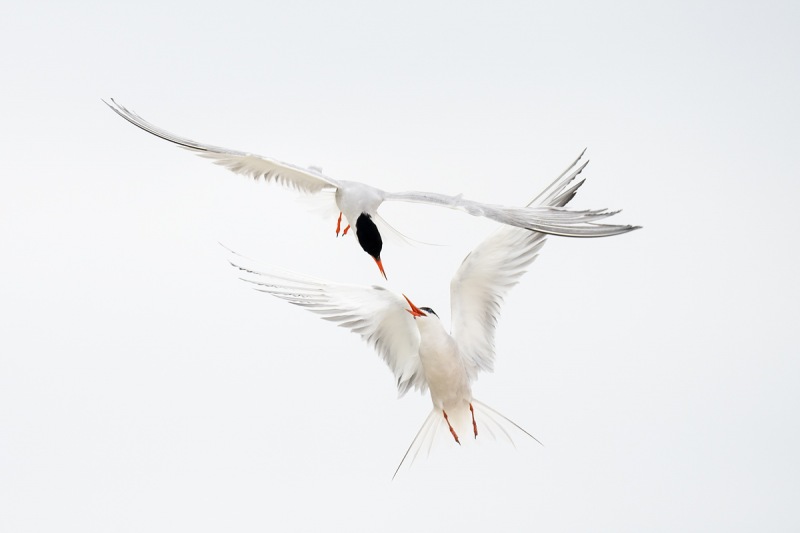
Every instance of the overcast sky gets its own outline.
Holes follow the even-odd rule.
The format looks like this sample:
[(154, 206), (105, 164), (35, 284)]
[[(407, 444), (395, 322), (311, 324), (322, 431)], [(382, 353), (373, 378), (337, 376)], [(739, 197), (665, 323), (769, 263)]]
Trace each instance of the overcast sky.
[[(800, 527), (800, 379), (798, 245), (800, 45), (797, 2), (495, 2), (150, 2), (13, 3), (0, 20), (3, 156), (0, 201), (0, 531), (450, 531), (797, 531)], [(592, 241), (552, 238), (504, 305), (498, 329), (496, 371), (475, 383), (474, 395), (522, 425), (545, 444), (480, 441), (473, 447), (439, 446), (391, 482), (391, 474), (430, 409), (430, 398), (411, 393), (398, 401), (390, 370), (356, 335), (246, 286), (228, 264), (223, 244), (255, 260), (336, 281), (383, 284), (373, 263), (352, 241), (334, 238), (335, 218), (315, 216), (294, 193), (238, 176), (128, 125), (100, 101), (111, 97), (163, 128), (196, 140), (323, 168), (332, 178), (362, 180), (389, 190), (432, 190), (502, 204), (526, 204), (587, 146), (586, 183), (572, 206), (623, 208), (616, 221), (645, 226), (632, 234)], [(468, 216), (417, 207), (386, 205), (382, 216), (414, 239), (448, 246), (387, 244), (383, 256), (390, 287), (435, 310), (449, 323), (449, 281), (463, 257), (496, 227)]]

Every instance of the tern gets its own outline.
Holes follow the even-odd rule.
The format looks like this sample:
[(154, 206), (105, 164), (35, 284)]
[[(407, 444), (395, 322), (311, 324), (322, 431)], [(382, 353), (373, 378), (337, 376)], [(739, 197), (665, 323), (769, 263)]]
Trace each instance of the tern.
[[(307, 194), (334, 192), (334, 199), (339, 213), (336, 226), (336, 235), (347, 234), (351, 227), (362, 249), (373, 258), (384, 278), (386, 276), (381, 257), (383, 241), (378, 225), (395, 232), (393, 228), (379, 217), (378, 208), (385, 201), (402, 201), (441, 206), (462, 211), (474, 216), (485, 217), (504, 224), (542, 233), (571, 237), (601, 237), (621, 234), (638, 228), (628, 225), (597, 224), (597, 221), (618, 213), (607, 209), (589, 210), (567, 210), (560, 206), (549, 205), (521, 208), (483, 203), (438, 193), (412, 191), (392, 193), (355, 181), (336, 180), (325, 175), (318, 168), (304, 168), (268, 157), (204, 144), (181, 137), (157, 127), (112, 99), (106, 104), (125, 120), (147, 132), (196, 153), (238, 174), (279, 184)], [(347, 227), (341, 230), (343, 216)]]
[[(492, 426), (508, 435), (500, 422), (508, 422), (538, 442), (532, 435), (496, 411), (473, 398), (471, 385), (481, 371), (493, 371), (495, 329), (503, 299), (538, 255), (547, 238), (545, 233), (504, 226), (484, 240), (467, 255), (450, 282), (451, 316), (451, 332), (447, 331), (432, 307), (416, 307), (409, 298), (377, 285), (369, 286), (334, 283), (278, 269), (242, 266), (241, 256), (230, 261), (256, 289), (310, 310), (358, 334), (378, 352), (394, 374), (400, 397), (411, 389), (430, 392), (433, 408), (398, 465), (395, 476), (413, 448), (413, 460), (426, 441), (430, 444), (439, 427), (446, 427), (455, 442), (460, 444), (465, 435), (477, 438), (482, 426), (493, 435)], [(564, 207), (571, 200), (584, 181), (573, 182), (582, 167), (576, 167), (580, 157), (530, 204)]]

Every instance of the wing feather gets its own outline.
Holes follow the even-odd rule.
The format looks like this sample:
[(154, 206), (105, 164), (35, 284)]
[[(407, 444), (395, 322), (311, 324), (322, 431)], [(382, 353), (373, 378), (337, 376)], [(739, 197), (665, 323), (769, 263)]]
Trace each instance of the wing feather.
[(319, 192), (324, 189), (338, 188), (339, 182), (324, 175), (316, 169), (306, 169), (271, 158), (201, 143), (177, 136), (150, 123), (135, 113), (110, 98), (110, 103), (104, 101), (110, 108), (127, 121), (145, 131), (193, 152), (202, 157), (207, 158), (235, 173), (255, 179), (261, 179), (294, 189), (300, 192), (311, 194)]
[[(495, 331), (501, 305), (507, 293), (518, 281), (538, 255), (546, 240), (546, 234), (538, 231), (529, 231), (511, 227), (502, 227), (479, 244), (464, 260), (452, 280), (450, 286), (451, 300), (452, 334), (467, 365), (470, 376), (473, 380), (479, 371), (492, 371), (495, 355), (494, 345)], [(578, 166), (583, 153), (549, 186), (528, 205), (563, 207), (574, 197), (584, 180), (572, 183), (585, 167), (588, 161)]]
[(401, 397), (413, 387), (424, 393), (427, 387), (419, 356), (419, 334), (411, 316), (406, 311), (405, 300), (381, 286), (363, 286), (333, 283), (270, 267), (251, 268), (243, 265), (244, 257), (238, 256), (230, 263), (244, 273), (243, 280), (254, 285), (255, 289), (309, 310), (319, 315), (324, 319), (333, 322), (358, 334), (379, 354), (395, 375), (398, 390)]
[(638, 226), (626, 225), (598, 224), (598, 221), (620, 212), (606, 209), (588, 210), (571, 210), (563, 208), (572, 198), (583, 182), (579, 182), (569, 189), (565, 187), (581, 172), (589, 161), (577, 166), (586, 150), (549, 186), (533, 201), (524, 207), (511, 207), (483, 203), (465, 199), (461, 195), (453, 196), (436, 193), (412, 191), (393, 193), (386, 193), (384, 200), (393, 200), (436, 205), (463, 211), (471, 215), (488, 218), (507, 225), (548, 234), (571, 237), (600, 237), (616, 235), (638, 229)]

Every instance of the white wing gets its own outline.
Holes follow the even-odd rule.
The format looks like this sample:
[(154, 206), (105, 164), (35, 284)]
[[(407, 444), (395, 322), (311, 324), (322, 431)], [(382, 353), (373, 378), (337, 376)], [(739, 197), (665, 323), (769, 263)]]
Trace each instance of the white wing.
[[(386, 193), (384, 200), (396, 200), (442, 206), (462, 211), (474, 216), (481, 216), (508, 225), (554, 235), (573, 237), (603, 237), (625, 233), (639, 228), (637, 226), (625, 225), (597, 224), (598, 221), (611, 216), (619, 212), (605, 209), (593, 210), (570, 210), (563, 207), (566, 203), (552, 202), (542, 202), (532, 207), (533, 202), (525, 207), (509, 207), (467, 200), (462, 197), (427, 192), (410, 191), (397, 193)], [(560, 181), (556, 180), (545, 192), (557, 186)], [(574, 173), (580, 173), (585, 164)], [(558, 179), (563, 179), (566, 174), (562, 174)], [(568, 171), (575, 167), (574, 162)]]
[(337, 181), (324, 175), (315, 169), (306, 169), (270, 158), (200, 143), (180, 137), (164, 130), (148, 122), (111, 99), (111, 103), (105, 102), (112, 110), (132, 124), (156, 136), (192, 151), (236, 173), (256, 179), (263, 179), (268, 182), (274, 182), (305, 193), (315, 193), (327, 188), (337, 188), (339, 185)]
[[(504, 227), (479, 244), (464, 260), (452, 280), (450, 285), (451, 299), (452, 333), (473, 380), (481, 369), (489, 372), (493, 369), (495, 329), (501, 305), (506, 294), (517, 282), (537, 256), (546, 240), (545, 233)], [(584, 180), (569, 186), (588, 163), (576, 167), (583, 154), (531, 203), (560, 207), (565, 205), (572, 199)]]
[(413, 387), (424, 392), (427, 388), (419, 357), (419, 334), (412, 317), (406, 310), (406, 302), (397, 295), (380, 286), (362, 286), (332, 283), (273, 268), (255, 270), (241, 265), (240, 257), (230, 263), (247, 275), (241, 279), (255, 285), (256, 289), (305, 308), (360, 335), (383, 359), (395, 375), (398, 389), (401, 396)]

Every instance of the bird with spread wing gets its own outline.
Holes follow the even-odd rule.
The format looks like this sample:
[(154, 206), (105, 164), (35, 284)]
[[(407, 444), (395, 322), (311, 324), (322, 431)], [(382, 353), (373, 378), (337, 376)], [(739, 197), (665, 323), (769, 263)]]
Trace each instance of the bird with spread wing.
[[(433, 406), (426, 420), (401, 461), (398, 470), (412, 451), (412, 460), (426, 442), (430, 443), (439, 428), (447, 428), (454, 442), (461, 444), (465, 432), (475, 438), (484, 430), (505, 432), (509, 424), (534, 439), (528, 432), (472, 396), (471, 385), (481, 371), (492, 371), (495, 357), (495, 329), (503, 299), (538, 255), (547, 238), (545, 233), (504, 226), (485, 239), (467, 255), (450, 282), (451, 328), (449, 333), (431, 307), (417, 307), (406, 295), (398, 295), (383, 287), (334, 283), (276, 269), (245, 266), (239, 255), (231, 263), (243, 272), (243, 279), (253, 284), (257, 289), (307, 309), (358, 334), (376, 350), (393, 372), (401, 396), (411, 389), (429, 391)], [(562, 207), (572, 199), (585, 180), (574, 181), (585, 165), (578, 166), (580, 157), (529, 205)], [(460, 427), (453, 420), (461, 420)]]
[[(381, 257), (383, 240), (379, 226), (392, 231), (396, 231), (378, 215), (378, 208), (385, 201), (404, 201), (445, 207), (462, 211), (474, 216), (485, 217), (503, 224), (542, 233), (571, 237), (600, 237), (616, 235), (634, 230), (637, 226), (604, 224), (597, 222), (619, 212), (605, 209), (591, 210), (569, 210), (554, 204), (540, 204), (524, 207), (509, 207), (468, 200), (460, 196), (452, 196), (436, 193), (412, 191), (391, 193), (360, 182), (333, 179), (314, 168), (304, 168), (268, 157), (204, 144), (175, 135), (156, 126), (111, 99), (106, 104), (125, 120), (147, 132), (205, 157), (235, 173), (283, 185), (307, 194), (317, 194), (325, 191), (334, 192), (334, 198), (339, 214), (336, 226), (336, 234), (347, 233), (351, 227), (360, 247), (374, 259), (382, 275), (386, 277)], [(346, 226), (341, 230), (343, 216)]]

